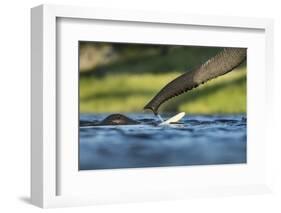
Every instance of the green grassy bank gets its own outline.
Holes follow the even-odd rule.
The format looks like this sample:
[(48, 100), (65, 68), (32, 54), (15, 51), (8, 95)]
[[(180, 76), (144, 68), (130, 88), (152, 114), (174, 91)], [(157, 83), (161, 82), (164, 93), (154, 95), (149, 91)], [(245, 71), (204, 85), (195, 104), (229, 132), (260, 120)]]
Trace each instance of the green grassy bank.
[[(182, 73), (182, 71), (171, 71), (162, 73), (158, 72), (154, 73), (143, 72), (113, 72), (109, 75), (99, 76), (80, 76), (80, 113), (90, 112), (101, 113), (107, 112), (109, 113), (142, 112), (145, 104), (167, 83)], [(160, 111), (171, 112), (183, 111), (192, 114), (231, 113), (246, 113), (246, 67), (240, 67), (240, 68), (216, 79), (210, 81), (199, 87), (180, 96), (173, 98), (161, 106)]]

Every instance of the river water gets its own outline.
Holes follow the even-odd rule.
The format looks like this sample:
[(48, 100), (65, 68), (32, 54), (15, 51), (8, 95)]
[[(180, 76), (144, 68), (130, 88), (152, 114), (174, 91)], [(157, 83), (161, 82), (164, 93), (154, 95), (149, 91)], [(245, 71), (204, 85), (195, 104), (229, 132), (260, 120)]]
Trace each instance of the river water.
[[(171, 166), (203, 165), (222, 164), (235, 164), (246, 163), (246, 115), (186, 115), (180, 122), (182, 123), (163, 126), (157, 126), (159, 119), (151, 114), (143, 114), (125, 114), (131, 118), (139, 121), (143, 124), (135, 125), (109, 126), (93, 126), (91, 125), (103, 119), (109, 114), (80, 114), (79, 169), (81, 170), (128, 168), (156, 167)], [(172, 115), (166, 114), (162, 116), (164, 120), (169, 119)]]

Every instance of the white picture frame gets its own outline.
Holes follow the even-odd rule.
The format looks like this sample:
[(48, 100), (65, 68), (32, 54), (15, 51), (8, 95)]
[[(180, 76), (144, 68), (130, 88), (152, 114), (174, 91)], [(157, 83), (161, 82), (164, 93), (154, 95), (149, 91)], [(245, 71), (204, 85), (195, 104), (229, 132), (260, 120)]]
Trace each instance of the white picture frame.
[[(271, 82), (273, 78), (273, 21), (269, 19), (246, 18), (236, 17), (223, 17), (196, 15), (159, 13), (144, 11), (129, 11), (95, 8), (89, 8), (69, 6), (42, 5), (31, 9), (31, 32), (32, 80), (31, 127), (32, 131), (31, 138), (31, 203), (44, 208), (49, 207), (69, 206), (134, 201), (175, 199), (189, 197), (216, 195), (248, 194), (270, 192), (270, 168), (265, 149), (270, 143), (270, 134), (272, 122), (272, 96), (269, 92), (273, 86)], [(62, 94), (58, 96), (58, 90), (65, 90), (60, 86), (63, 75), (58, 78), (57, 70), (59, 69), (58, 50), (66, 54), (65, 50), (60, 50), (58, 38), (61, 31), (61, 20), (73, 21), (77, 20), (90, 22), (99, 20), (101, 26), (103, 22), (109, 22), (117, 28), (121, 27), (122, 23), (130, 23), (141, 24), (144, 28), (148, 25), (163, 27), (168, 32), (172, 32), (178, 27), (190, 27), (214, 30), (218, 29), (224, 32), (245, 31), (249, 43), (207, 39), (200, 38), (203, 45), (220, 46), (225, 44), (236, 46), (249, 47), (250, 53), (259, 59), (257, 63), (252, 63), (254, 56), (249, 61), (249, 69), (258, 69), (255, 78), (252, 71), (248, 78), (248, 103), (250, 107), (249, 124), (250, 141), (257, 141), (254, 147), (251, 142), (249, 148), (250, 157), (253, 161), (247, 165), (225, 166), (219, 168), (208, 166), (193, 169), (185, 167), (175, 168), (152, 168), (137, 170), (118, 170), (113, 173), (108, 172), (98, 173), (84, 172), (82, 176), (74, 174), (75, 166), (70, 163), (66, 165), (67, 160), (77, 159), (75, 154), (76, 148), (58, 144), (61, 132), (58, 128), (58, 122), (64, 122), (65, 117), (60, 117), (59, 102)], [(84, 35), (81, 27), (77, 31), (82, 33), (76, 33), (70, 22), (64, 29), (66, 33), (70, 33), (69, 38), (77, 39)], [(104, 180), (113, 182), (118, 178), (123, 180), (118, 183), (122, 188), (117, 187), (113, 184), (108, 184), (111, 188), (105, 189), (100, 182)], [(165, 179), (175, 179), (179, 176), (183, 177), (177, 181), (180, 185), (166, 185)], [(214, 182), (202, 181), (202, 176), (211, 175), (217, 173), (212, 177), (218, 179)], [(248, 35), (258, 33), (256, 43), (260, 44), (258, 53), (255, 53), (255, 38)], [(99, 181), (97, 185), (90, 186), (81, 183), (88, 183), (94, 178)], [(182, 44), (183, 40), (174, 41), (171, 36), (170, 40), (164, 42)], [(128, 42), (129, 37), (115, 34), (118, 38)], [(263, 122), (257, 123), (252, 121), (257, 114)], [(145, 181), (154, 181), (154, 188), (148, 187)], [(97, 194), (85, 193), (89, 189), (96, 189)], [(190, 178), (190, 184), (182, 185), (186, 177)], [(78, 74), (72, 72), (71, 77), (74, 83)], [(253, 96), (255, 90), (260, 93), (260, 97)], [(163, 177), (161, 183), (156, 183), (158, 177)], [(73, 123), (77, 123), (75, 118), (69, 118)], [(77, 140), (70, 133), (67, 137)], [(250, 108), (256, 104), (256, 109)], [(73, 86), (73, 91), (78, 90)], [(257, 83), (261, 86), (257, 89)], [(130, 178), (136, 180), (130, 182)], [(64, 189), (61, 193), (62, 185)], [(262, 129), (266, 131), (258, 131)]]

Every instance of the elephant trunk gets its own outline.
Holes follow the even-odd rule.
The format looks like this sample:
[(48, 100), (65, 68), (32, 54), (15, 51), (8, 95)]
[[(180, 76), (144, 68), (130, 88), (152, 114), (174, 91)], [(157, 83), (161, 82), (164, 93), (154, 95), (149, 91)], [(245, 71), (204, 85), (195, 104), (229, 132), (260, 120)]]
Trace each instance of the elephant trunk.
[(224, 48), (223, 50), (213, 57), (197, 68), (191, 71), (185, 73), (181, 75), (169, 83), (163, 88), (158, 93), (143, 109), (149, 109), (153, 111), (155, 115), (158, 113), (158, 109), (160, 105), (169, 99), (179, 95), (192, 89), (212, 79), (225, 74), (231, 71), (242, 63), (246, 59), (247, 49), (245, 48)]

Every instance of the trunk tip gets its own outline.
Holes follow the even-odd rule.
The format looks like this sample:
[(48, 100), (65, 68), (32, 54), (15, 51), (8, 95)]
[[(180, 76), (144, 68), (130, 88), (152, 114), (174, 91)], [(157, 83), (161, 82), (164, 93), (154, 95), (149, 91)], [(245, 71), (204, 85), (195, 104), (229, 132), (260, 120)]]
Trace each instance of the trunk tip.
[(157, 109), (156, 109), (148, 104), (148, 106), (147, 104), (144, 108), (144, 110), (150, 110), (155, 114), (153, 115), (157, 115), (158, 114)]

